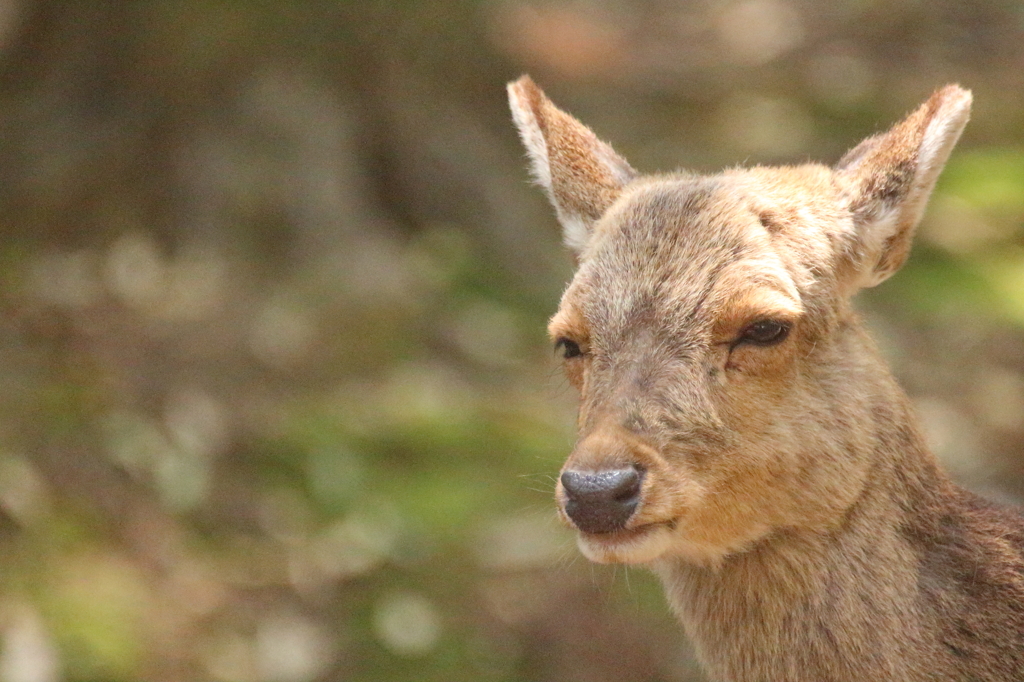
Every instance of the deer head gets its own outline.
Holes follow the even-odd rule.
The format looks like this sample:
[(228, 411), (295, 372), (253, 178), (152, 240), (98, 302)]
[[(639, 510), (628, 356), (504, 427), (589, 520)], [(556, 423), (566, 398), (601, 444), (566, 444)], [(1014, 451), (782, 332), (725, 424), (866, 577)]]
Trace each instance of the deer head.
[(555, 106), (527, 76), (508, 86), (513, 116), (527, 150), (534, 177), (550, 198), (578, 267), (548, 328), (570, 381), (579, 391), (578, 439), (561, 472), (556, 494), (562, 518), (578, 530), (581, 551), (593, 561), (643, 563), (670, 556), (710, 565), (774, 532), (789, 528), (828, 529), (839, 524), (875, 469), (898, 448), (880, 442), (892, 405), (883, 395), (895, 389), (848, 303), (854, 292), (890, 277), (907, 259), (914, 230), (938, 175), (969, 117), (971, 94), (953, 84), (941, 89), (898, 125), (859, 144), (833, 168), (813, 163), (794, 167), (737, 169), (710, 176), (682, 173), (642, 176), (584, 125)]

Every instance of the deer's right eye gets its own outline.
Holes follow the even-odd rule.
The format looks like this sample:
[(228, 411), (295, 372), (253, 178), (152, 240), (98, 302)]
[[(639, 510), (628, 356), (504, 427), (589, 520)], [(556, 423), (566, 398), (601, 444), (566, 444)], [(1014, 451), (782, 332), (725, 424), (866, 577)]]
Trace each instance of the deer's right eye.
[(565, 337), (561, 337), (556, 340), (555, 347), (556, 352), (561, 351), (564, 358), (566, 359), (570, 359), (581, 356), (583, 353), (578, 343)]

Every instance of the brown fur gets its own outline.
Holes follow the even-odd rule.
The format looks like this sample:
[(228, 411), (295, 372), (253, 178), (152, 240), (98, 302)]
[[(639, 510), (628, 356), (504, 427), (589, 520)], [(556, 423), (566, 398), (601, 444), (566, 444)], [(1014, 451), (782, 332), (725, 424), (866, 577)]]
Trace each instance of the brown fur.
[[(953, 85), (942, 89), (891, 131), (865, 140), (835, 166), (735, 169), (710, 177), (682, 174), (641, 177), (587, 128), (554, 106), (527, 76), (509, 86), (512, 110), (538, 179), (554, 204), (580, 265), (550, 325), (552, 338), (575, 344), (565, 360), (567, 375), (580, 392), (579, 437), (563, 471), (602, 472), (631, 467), (643, 473), (638, 505), (620, 529), (579, 534), (580, 548), (592, 561), (648, 564), (662, 579), (668, 596), (711, 679), (725, 681), (1024, 680), (1024, 523), (1018, 513), (992, 505), (955, 486), (927, 450), (908, 401), (888, 372), (849, 303), (856, 290), (882, 281), (902, 266), (931, 188), (968, 118), (971, 94)], [(781, 341), (764, 345), (748, 342), (752, 323), (771, 320), (789, 329)], [(564, 520), (566, 492), (560, 483), (557, 495)]]

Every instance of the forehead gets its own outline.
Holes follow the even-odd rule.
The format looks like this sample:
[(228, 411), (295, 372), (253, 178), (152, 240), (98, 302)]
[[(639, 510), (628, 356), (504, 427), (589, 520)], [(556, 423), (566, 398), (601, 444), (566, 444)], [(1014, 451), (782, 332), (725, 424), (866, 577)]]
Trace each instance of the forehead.
[(707, 177), (682, 177), (654, 180), (632, 190), (616, 204), (595, 228), (595, 234), (564, 300), (579, 310), (592, 326), (607, 330), (634, 326), (647, 317), (660, 321), (681, 321), (707, 307), (724, 304), (726, 299), (739, 300), (758, 291), (773, 291), (799, 308), (799, 294), (792, 278), (775, 248), (768, 228), (761, 221), (756, 207), (742, 181), (726, 176)]

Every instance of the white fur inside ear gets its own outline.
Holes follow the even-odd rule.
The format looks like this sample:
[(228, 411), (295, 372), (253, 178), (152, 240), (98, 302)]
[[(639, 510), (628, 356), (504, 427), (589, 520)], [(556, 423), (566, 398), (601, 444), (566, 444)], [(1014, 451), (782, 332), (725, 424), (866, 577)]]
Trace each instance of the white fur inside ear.
[(511, 112), (520, 136), (529, 157), (531, 172), (535, 180), (552, 199), (552, 185), (550, 165), (546, 141), (542, 131), (529, 105), (523, 101), (514, 84), (509, 84), (508, 89)]
[(933, 180), (937, 176), (966, 125), (969, 118), (972, 99), (971, 92), (958, 88), (951, 97), (951, 101), (943, 103), (942, 110), (932, 120), (925, 131), (918, 155), (918, 168)]
[(563, 229), (563, 241), (566, 247), (574, 253), (580, 255), (585, 248), (590, 238), (591, 230), (590, 222), (574, 214), (568, 214), (558, 209), (557, 213), (559, 221)]
[(874, 218), (862, 234), (862, 242), (861, 249), (866, 257), (861, 259), (865, 265), (856, 283), (857, 288), (870, 288), (879, 284), (895, 273), (885, 270), (877, 270), (874, 266), (878, 261), (885, 247), (886, 241), (895, 233), (901, 213), (898, 207), (892, 207)]
[(615, 182), (623, 186), (632, 181), (636, 174), (633, 168), (607, 144), (595, 139), (595, 156), (608, 170)]

